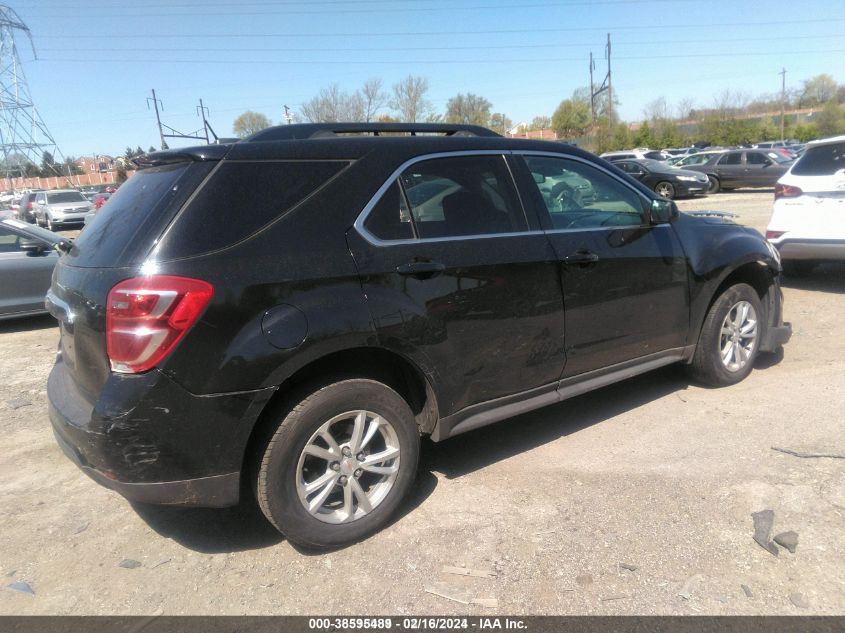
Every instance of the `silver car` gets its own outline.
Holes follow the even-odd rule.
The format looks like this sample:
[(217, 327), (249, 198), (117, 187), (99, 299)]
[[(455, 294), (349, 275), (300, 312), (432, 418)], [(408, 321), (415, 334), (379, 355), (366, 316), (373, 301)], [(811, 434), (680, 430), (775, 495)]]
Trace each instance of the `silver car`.
[(51, 282), (52, 273), (59, 256), (54, 246), (61, 243), (68, 243), (67, 239), (17, 219), (5, 218), (0, 221), (0, 320), (36, 314), (45, 312), (44, 299)]
[(33, 212), (38, 226), (45, 226), (52, 231), (69, 224), (82, 225), (86, 214), (93, 209), (93, 204), (78, 191), (67, 189), (41, 192), (37, 194), (33, 207)]

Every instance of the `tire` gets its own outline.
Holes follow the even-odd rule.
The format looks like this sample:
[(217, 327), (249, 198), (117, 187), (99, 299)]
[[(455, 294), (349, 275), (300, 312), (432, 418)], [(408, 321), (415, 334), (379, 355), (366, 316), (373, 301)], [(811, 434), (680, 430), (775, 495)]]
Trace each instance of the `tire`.
[[(290, 542), (312, 549), (333, 548), (353, 543), (381, 529), (388, 521), (408, 492), (416, 476), (420, 445), (420, 438), (413, 412), (403, 398), (384, 384), (368, 379), (345, 379), (319, 388), (297, 403), (283, 418), (258, 457), (255, 491), (260, 508), (267, 518)], [(355, 443), (354, 430), (357, 423), (360, 429), (357, 452), (345, 452)], [(382, 421), (368, 441), (375, 415)], [(374, 461), (372, 457), (393, 453), (398, 448), (396, 456)], [(325, 439), (327, 432), (335, 442), (334, 448)], [(305, 491), (307, 483), (317, 484), (311, 491)], [(358, 458), (362, 452), (366, 458), (362, 463)], [(372, 467), (384, 472), (372, 472)], [(305, 508), (309, 502), (313, 509)]]
[[(761, 324), (764, 314), (760, 300), (755, 290), (747, 284), (741, 283), (728, 288), (714, 301), (705, 318), (689, 371), (691, 375), (696, 381), (712, 386), (725, 386), (738, 383), (750, 373), (759, 352), (759, 346), (765, 326)], [(727, 349), (727, 359), (723, 361), (723, 353)], [(746, 314), (744, 306), (751, 306)], [(734, 325), (739, 325), (739, 329), (734, 329)], [(753, 319), (754, 327), (749, 326)], [(742, 314), (746, 315), (743, 322)]]
[(815, 261), (809, 260), (783, 260), (782, 265), (784, 275), (791, 277), (805, 277), (812, 273), (817, 264)]
[(714, 176), (708, 176), (709, 185), (707, 191), (708, 194), (714, 194), (719, 192), (721, 188), (720, 180)]
[(657, 195), (671, 200), (675, 198), (675, 190), (674, 186), (670, 183), (665, 181), (661, 181), (655, 185), (654, 190)]
[(52, 220), (52, 219), (49, 215), (47, 216), (46, 217), (46, 228), (51, 231), (55, 231), (57, 230), (57, 226)]

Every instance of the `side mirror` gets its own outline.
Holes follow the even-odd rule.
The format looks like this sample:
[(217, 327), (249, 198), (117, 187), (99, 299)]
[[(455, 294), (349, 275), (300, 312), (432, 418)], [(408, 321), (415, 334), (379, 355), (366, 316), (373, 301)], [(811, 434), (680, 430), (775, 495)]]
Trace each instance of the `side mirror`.
[(29, 240), (25, 241), (20, 241), (20, 248), (24, 251), (33, 254), (40, 254), (48, 250), (48, 245), (42, 242), (34, 240)]
[(677, 206), (674, 201), (666, 199), (656, 199), (651, 202), (650, 215), (652, 224), (662, 224), (671, 222), (675, 220), (679, 217), (679, 211)]
[(545, 182), (546, 181), (546, 177), (542, 174), (540, 173), (532, 172), (533, 179), (536, 184), (540, 184)]

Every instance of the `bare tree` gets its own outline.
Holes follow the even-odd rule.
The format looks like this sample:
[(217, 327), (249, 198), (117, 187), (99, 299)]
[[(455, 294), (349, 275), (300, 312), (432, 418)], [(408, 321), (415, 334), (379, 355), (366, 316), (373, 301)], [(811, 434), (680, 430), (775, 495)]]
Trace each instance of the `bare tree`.
[(653, 100), (646, 105), (643, 111), (645, 118), (652, 121), (660, 121), (669, 119), (670, 117), (668, 105), (665, 98), (661, 96)]
[(432, 105), (425, 97), (428, 90), (428, 81), (424, 78), (411, 75), (393, 85), (393, 98), (390, 103), (390, 107), (398, 112), (400, 119), (404, 122), (415, 122), (422, 119), (426, 119), (432, 112)]
[(691, 98), (687, 97), (680, 100), (676, 106), (676, 111), (678, 119), (683, 120), (688, 120), (691, 116), (694, 109), (694, 102)]
[(359, 92), (351, 94), (341, 91), (337, 84), (333, 84), (321, 90), (317, 96), (301, 106), (301, 111), (304, 118), (310, 122), (320, 122), (363, 121), (365, 116), (365, 106), (364, 99)]
[(388, 100), (388, 95), (382, 91), (383, 81), (379, 78), (370, 78), (364, 84), (360, 91), (364, 106), (364, 114), (366, 122), (370, 122), (381, 108), (385, 106)]
[(539, 116), (535, 116), (531, 121), (530, 125), (530, 129), (535, 130), (540, 130), (549, 129), (551, 126), (551, 117), (543, 115)]

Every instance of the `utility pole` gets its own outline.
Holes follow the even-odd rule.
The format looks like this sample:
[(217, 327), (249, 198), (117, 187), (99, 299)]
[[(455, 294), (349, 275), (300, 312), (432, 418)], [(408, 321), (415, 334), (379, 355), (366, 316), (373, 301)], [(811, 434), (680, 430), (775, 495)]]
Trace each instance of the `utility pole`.
[(284, 110), (284, 118), (286, 119), (287, 123), (287, 124), (291, 124), (293, 121), (294, 116), (293, 115), (290, 111), (289, 107), (286, 105), (283, 106)]
[(204, 128), (206, 143), (210, 143), (208, 133), (209, 125), (207, 121), (206, 115), (210, 115), (210, 112), (208, 108), (204, 106), (202, 99), (200, 97), (199, 102), (199, 106), (197, 106), (197, 111), (198, 115), (202, 118)]
[(595, 63), (593, 57), (592, 52), (590, 52), (589, 66), (590, 80), (590, 90), (591, 122), (594, 123), (595, 121), (595, 90), (593, 76), (593, 72), (595, 68)]
[(785, 114), (785, 81), (786, 69), (782, 67), (782, 71), (779, 73), (782, 77), (781, 107), (780, 128), (780, 140), (783, 141), (785, 136), (784, 132)]
[(611, 127), (613, 123), (613, 99), (612, 90), (611, 67), (611, 42), (610, 33), (608, 33), (607, 38), (606, 53), (608, 70), (607, 71), (608, 106), (608, 123)]
[(149, 110), (151, 100), (153, 103), (157, 120), (157, 124), (159, 129), (160, 137), (161, 149), (165, 150), (169, 148), (164, 138), (164, 133), (159, 112), (159, 104), (161, 104), (161, 108), (163, 112), (163, 104), (160, 100), (156, 98), (155, 90), (152, 88), (152, 98), (147, 98), (147, 105)]
[(608, 129), (612, 129), (613, 114), (611, 72), (611, 45), (610, 34), (608, 33), (605, 51), (605, 55), (607, 62), (607, 74), (599, 87), (595, 89), (593, 79), (593, 71), (595, 67), (595, 63), (592, 53), (590, 53), (590, 81), (591, 103), (591, 111), (593, 119), (593, 124), (595, 127), (596, 115), (596, 98), (607, 90), (608, 108), (607, 106)]

